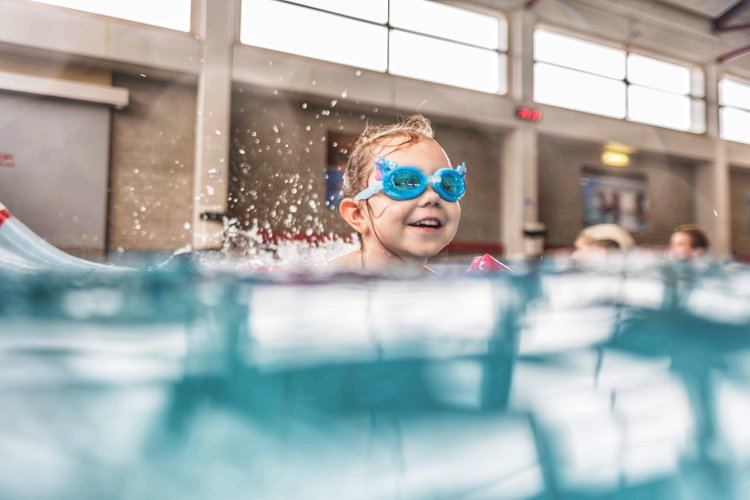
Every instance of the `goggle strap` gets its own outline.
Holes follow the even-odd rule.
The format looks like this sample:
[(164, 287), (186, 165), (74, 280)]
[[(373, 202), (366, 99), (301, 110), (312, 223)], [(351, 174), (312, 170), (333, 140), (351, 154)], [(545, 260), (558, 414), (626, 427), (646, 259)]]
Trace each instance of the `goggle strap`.
[(360, 201), (368, 199), (378, 192), (384, 188), (382, 182), (377, 182), (372, 185), (358, 193), (355, 197), (355, 201)]

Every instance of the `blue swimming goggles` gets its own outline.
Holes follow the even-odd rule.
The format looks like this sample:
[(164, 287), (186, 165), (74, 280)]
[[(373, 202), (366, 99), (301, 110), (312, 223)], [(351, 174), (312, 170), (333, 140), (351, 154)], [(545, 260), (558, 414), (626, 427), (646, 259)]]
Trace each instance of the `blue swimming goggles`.
[(354, 199), (358, 201), (368, 199), (380, 191), (383, 190), (388, 197), (395, 200), (406, 200), (415, 198), (421, 195), (429, 183), (441, 198), (450, 202), (455, 202), (462, 198), (466, 191), (465, 181), (466, 167), (463, 162), (455, 168), (443, 168), (428, 176), (418, 168), (411, 166), (400, 166), (394, 161), (381, 157), (375, 164), (378, 170), (375, 182), (367, 188), (358, 193)]

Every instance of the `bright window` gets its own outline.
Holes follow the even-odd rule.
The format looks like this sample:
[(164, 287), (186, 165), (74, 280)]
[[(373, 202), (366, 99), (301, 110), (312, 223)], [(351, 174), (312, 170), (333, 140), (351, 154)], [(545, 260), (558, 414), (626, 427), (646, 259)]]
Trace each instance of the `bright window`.
[(388, 34), (387, 27), (272, 0), (244, 0), (241, 21), (241, 39), (242, 43), (363, 68), (378, 71), (385, 71), (387, 67), (387, 40)]
[(721, 138), (728, 140), (746, 143), (750, 144), (750, 84), (729, 78), (725, 78), (719, 82), (720, 122), (720, 132)]
[(649, 124), (686, 131), (691, 129), (691, 101), (688, 96), (675, 94), (639, 86), (631, 85), (628, 89), (628, 119)]
[(507, 27), (504, 19), (478, 13), (427, 0), (399, 0), (391, 2), (390, 21), (390, 27), (410, 31), (489, 49), (507, 50)]
[(293, 0), (293, 3), (307, 6), (326, 11), (380, 24), (385, 24), (388, 19), (388, 0)]
[(745, 83), (729, 78), (725, 78), (720, 81), (719, 86), (719, 101), (721, 106), (729, 106), (750, 111), (750, 83)]
[(182, 31), (189, 32), (191, 27), (191, 0), (161, 0), (157, 1), (147, 0), (33, 0), (38, 2), (127, 20)]
[(505, 66), (504, 56), (495, 51), (481, 49), (392, 29), (390, 40), (391, 53), (389, 71), (393, 74), (425, 80), (492, 93), (505, 92), (504, 86), (500, 87), (499, 68)]
[(701, 132), (705, 130), (705, 106), (703, 90), (702, 73), (694, 68), (603, 45), (540, 29), (534, 34), (534, 99), (538, 102), (606, 116), (631, 120), (684, 131)]
[(627, 76), (629, 83), (677, 94), (686, 95), (690, 93), (691, 89), (691, 81), (690, 68), (685, 66), (674, 64), (637, 54), (631, 53), (627, 59)]
[(534, 95), (537, 102), (555, 105), (586, 112), (618, 118), (626, 117), (625, 98), (626, 87), (623, 81), (612, 79), (542, 63), (536, 63), (534, 69)]
[(545, 62), (560, 66), (614, 79), (623, 79), (625, 75), (625, 55), (623, 51), (609, 47), (543, 30), (536, 30), (534, 34), (534, 59), (541, 62)]
[(275, 0), (242, 0), (241, 38), (242, 43), (397, 75), (492, 93), (505, 93), (507, 85), (507, 23), (504, 19), (427, 0), (305, 0), (286, 2)]

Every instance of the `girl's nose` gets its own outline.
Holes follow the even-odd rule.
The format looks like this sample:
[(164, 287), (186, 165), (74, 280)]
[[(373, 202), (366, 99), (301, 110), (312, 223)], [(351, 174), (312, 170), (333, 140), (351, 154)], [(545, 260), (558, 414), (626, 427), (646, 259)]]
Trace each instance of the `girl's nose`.
[(439, 206), (441, 202), (441, 198), (435, 190), (432, 184), (428, 184), (424, 192), (420, 195), (419, 200), (419, 205), (422, 206), (431, 206), (429, 205)]

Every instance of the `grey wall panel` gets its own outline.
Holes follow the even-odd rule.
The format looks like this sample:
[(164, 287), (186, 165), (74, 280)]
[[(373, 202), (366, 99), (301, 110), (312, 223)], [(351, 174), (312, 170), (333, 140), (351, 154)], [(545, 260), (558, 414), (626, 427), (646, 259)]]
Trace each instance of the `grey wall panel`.
[(73, 249), (102, 250), (105, 244), (110, 125), (110, 109), (104, 106), (0, 93), (0, 154), (5, 160), (0, 166), (0, 200), (14, 215), (40, 235), (56, 246)]

